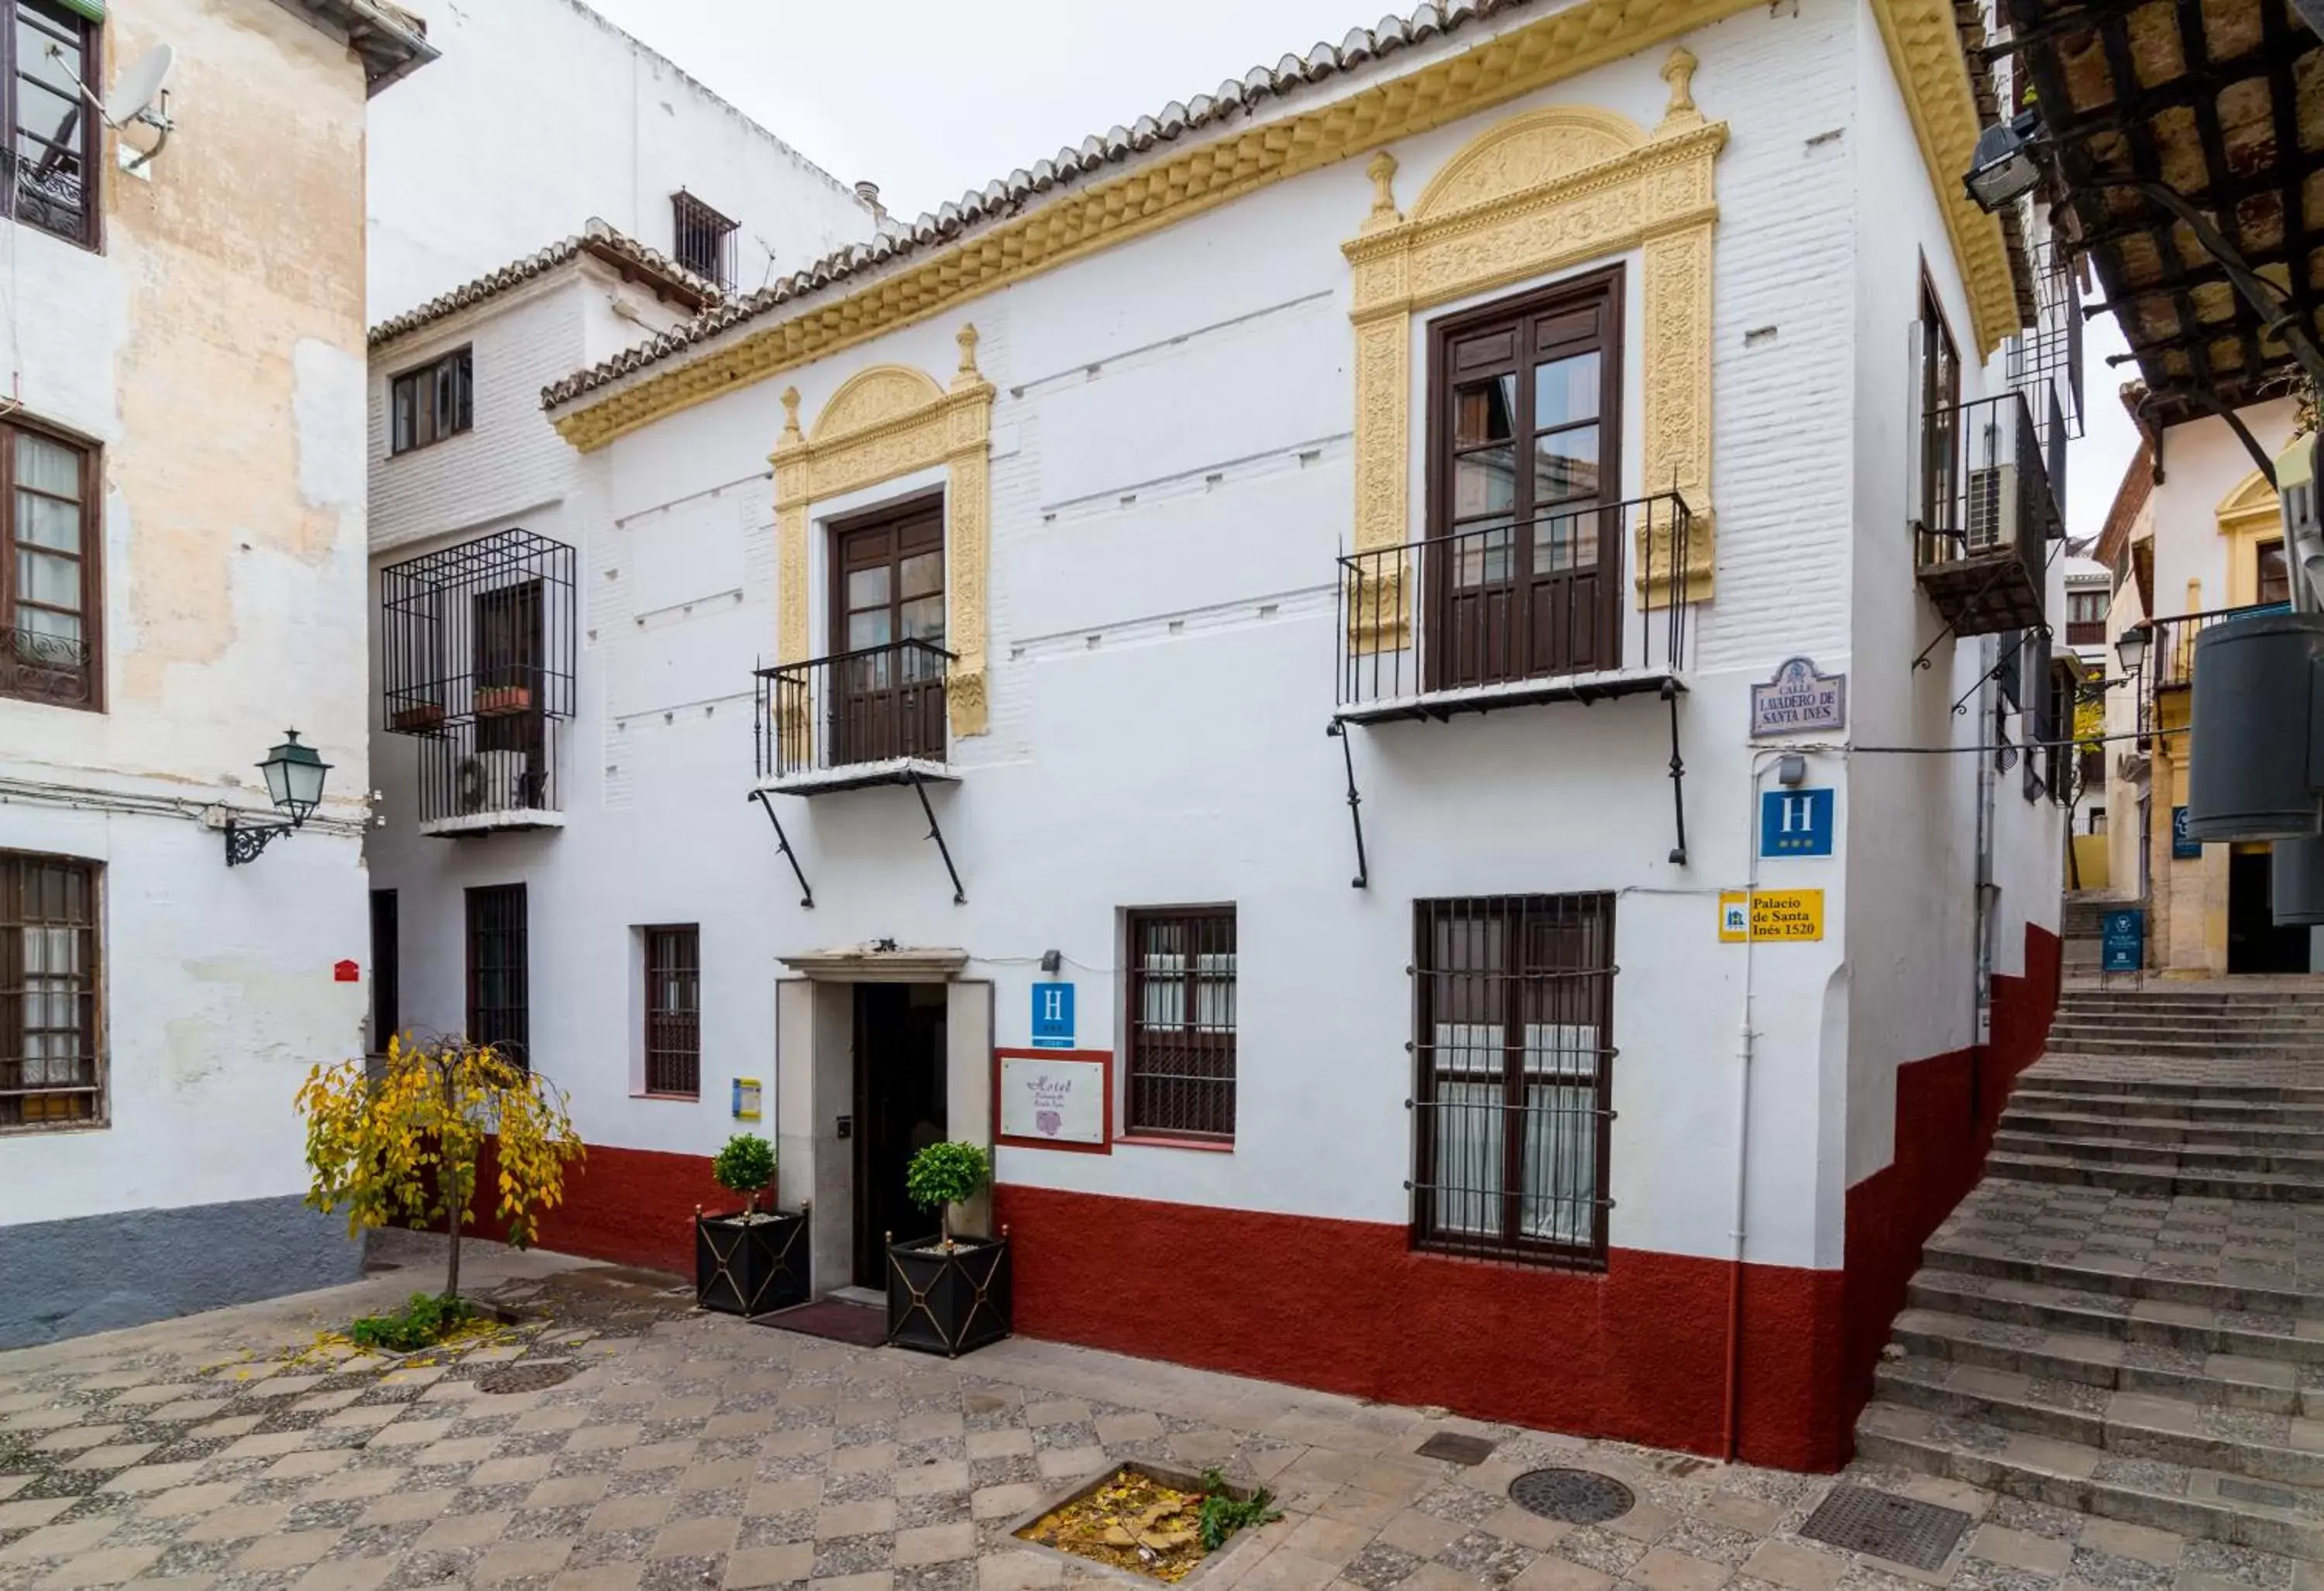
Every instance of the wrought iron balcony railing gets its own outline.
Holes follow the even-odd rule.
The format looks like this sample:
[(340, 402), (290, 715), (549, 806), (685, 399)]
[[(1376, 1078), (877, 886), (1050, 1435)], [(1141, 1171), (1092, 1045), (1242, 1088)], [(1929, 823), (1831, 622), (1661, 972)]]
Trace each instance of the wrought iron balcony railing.
[(757, 670), (753, 723), (756, 771), (761, 785), (781, 782), (844, 784), (850, 773), (890, 769), (899, 777), (943, 768), (947, 753), (945, 671), (954, 654), (927, 640), (908, 639)]
[(2022, 393), (2013, 391), (1938, 410), (1926, 417), (1918, 444), (1918, 501), (1914, 504), (1916, 566), (1922, 584), (1957, 635), (1972, 635), (2041, 627), (2045, 620), (2047, 543), (2062, 533), (2062, 511), (2044, 460), (2040, 431)]
[(444, 723), (419, 740), (418, 815), (422, 832), (448, 835), (561, 825), (558, 775), (563, 721), (535, 710), (504, 712)]
[(31, 630), (0, 627), (0, 696), (78, 706), (93, 700), (95, 686), (95, 659), (92, 650), (83, 640)]
[[(1337, 701), (1340, 717), (1429, 716), (1471, 704), (1615, 694), (1628, 685), (1650, 689), (1683, 668), (1690, 619), (1687, 591), (1690, 515), (1681, 495), (1665, 492), (1604, 506), (1587, 506), (1339, 557)], [(1637, 595), (1645, 597), (1645, 613), (1631, 614)]]
[(2203, 631), (2219, 621), (2257, 614), (2286, 611), (2287, 603), (2246, 605), (2150, 621), (2150, 651), (2146, 665), (2150, 690), (2158, 692), (2191, 686), (2197, 639)]

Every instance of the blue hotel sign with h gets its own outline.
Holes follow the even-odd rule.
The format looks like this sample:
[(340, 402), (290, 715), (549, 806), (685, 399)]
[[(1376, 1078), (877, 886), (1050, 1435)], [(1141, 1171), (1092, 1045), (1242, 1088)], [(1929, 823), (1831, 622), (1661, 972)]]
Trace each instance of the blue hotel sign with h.
[(1762, 793), (1760, 853), (1763, 857), (1831, 857), (1834, 851), (1834, 791), (1828, 787), (1773, 790)]
[(1074, 984), (1058, 981), (1036, 983), (1031, 989), (1031, 1045), (1038, 1048), (1072, 1049), (1074, 1044)]

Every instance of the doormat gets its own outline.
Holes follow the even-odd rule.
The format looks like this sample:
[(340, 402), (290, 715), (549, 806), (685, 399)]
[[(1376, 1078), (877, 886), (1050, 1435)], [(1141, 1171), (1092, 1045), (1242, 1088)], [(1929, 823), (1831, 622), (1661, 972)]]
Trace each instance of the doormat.
[(754, 1323), (806, 1335), (864, 1347), (879, 1347), (886, 1341), (887, 1325), (884, 1310), (826, 1299), (752, 1318)]
[(1974, 1522), (1966, 1513), (1853, 1485), (1841, 1483), (1835, 1486), (1797, 1532), (1803, 1537), (1930, 1571), (1941, 1569), (1965, 1530)]

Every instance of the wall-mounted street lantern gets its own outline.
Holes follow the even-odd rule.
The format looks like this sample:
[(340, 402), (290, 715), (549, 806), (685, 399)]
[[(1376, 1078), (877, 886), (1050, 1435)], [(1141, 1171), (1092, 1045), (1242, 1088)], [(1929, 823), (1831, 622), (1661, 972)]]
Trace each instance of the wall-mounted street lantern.
[(2141, 674), (2152, 637), (2151, 628), (2144, 623), (2127, 628), (2118, 638), (2116, 643), (2117, 657), (2126, 676), (2135, 676)]
[(275, 806), (288, 814), (288, 822), (243, 828), (229, 815), (225, 829), (226, 863), (230, 867), (255, 860), (272, 839), (300, 828), (319, 803), (329, 767), (313, 748), (300, 743), (297, 730), (286, 730), (284, 741), (272, 749), (268, 758), (257, 766), (263, 774), (270, 796)]

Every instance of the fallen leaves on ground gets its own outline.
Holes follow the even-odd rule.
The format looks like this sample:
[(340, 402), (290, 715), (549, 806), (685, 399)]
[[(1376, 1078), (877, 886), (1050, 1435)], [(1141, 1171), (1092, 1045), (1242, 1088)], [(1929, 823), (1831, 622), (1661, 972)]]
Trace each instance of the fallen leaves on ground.
[(1170, 1487), (1133, 1468), (1124, 1467), (1093, 1491), (1043, 1517), (1018, 1532), (1022, 1539), (1171, 1583), (1184, 1578), (1204, 1557), (1197, 1527), (1204, 1495)]

